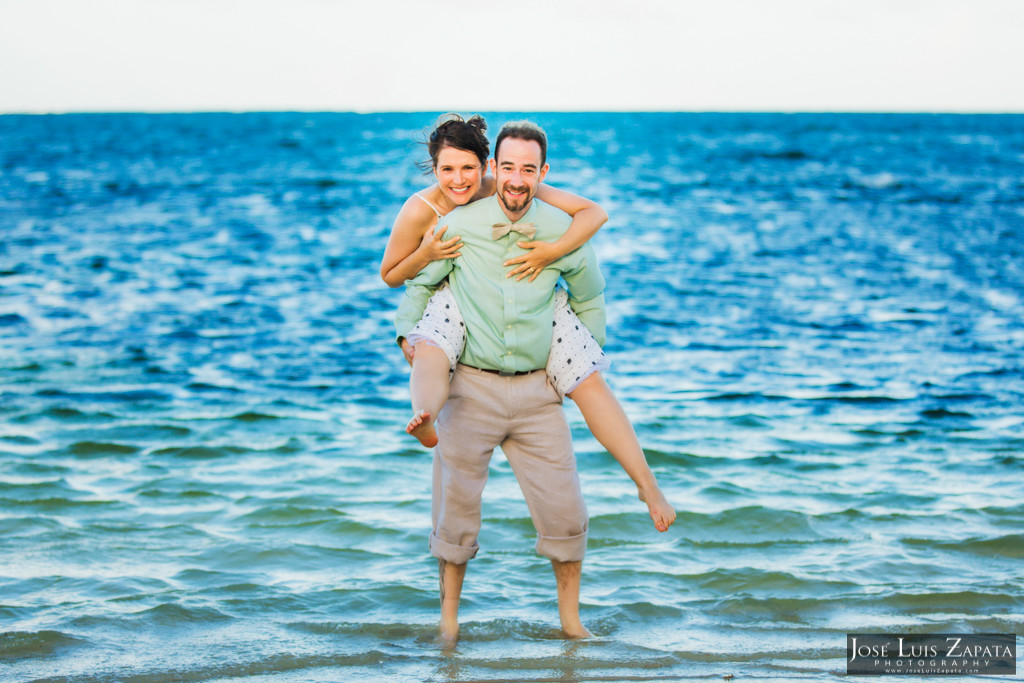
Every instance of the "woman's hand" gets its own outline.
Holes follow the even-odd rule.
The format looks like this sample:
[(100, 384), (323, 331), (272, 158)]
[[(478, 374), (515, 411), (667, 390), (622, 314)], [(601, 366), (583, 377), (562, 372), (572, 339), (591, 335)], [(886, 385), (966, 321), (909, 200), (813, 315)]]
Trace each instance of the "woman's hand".
[(519, 241), (517, 245), (530, 251), (507, 261), (502, 265), (509, 266), (517, 266), (505, 276), (508, 277), (516, 276), (517, 281), (529, 276), (529, 281), (533, 281), (545, 266), (546, 267), (565, 254), (552, 243), (541, 241)]
[(457, 250), (463, 246), (458, 236), (445, 241), (443, 235), (447, 229), (448, 225), (442, 226), (439, 231), (436, 224), (425, 232), (418, 248), (422, 255), (426, 257), (431, 261), (456, 257), (462, 254)]

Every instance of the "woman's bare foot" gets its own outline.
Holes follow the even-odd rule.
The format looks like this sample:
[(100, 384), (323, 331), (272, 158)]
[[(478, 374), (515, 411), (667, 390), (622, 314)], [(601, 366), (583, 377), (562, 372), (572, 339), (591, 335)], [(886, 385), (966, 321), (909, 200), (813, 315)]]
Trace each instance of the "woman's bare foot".
[(639, 491), (639, 496), (641, 500), (647, 504), (650, 516), (657, 530), (664, 533), (676, 519), (676, 513), (672, 505), (668, 502), (659, 487), (655, 486), (653, 490), (649, 491)]
[(424, 447), (431, 448), (437, 445), (438, 439), (434, 425), (434, 420), (429, 412), (421, 410), (416, 413), (409, 422), (405, 430), (417, 439)]

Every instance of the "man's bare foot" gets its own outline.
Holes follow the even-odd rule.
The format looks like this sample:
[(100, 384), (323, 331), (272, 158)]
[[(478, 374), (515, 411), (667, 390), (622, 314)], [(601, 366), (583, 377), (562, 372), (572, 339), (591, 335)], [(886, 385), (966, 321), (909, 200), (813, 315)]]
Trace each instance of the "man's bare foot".
[(438, 641), (443, 649), (453, 649), (456, 645), (458, 638), (459, 626), (457, 620), (442, 617), (440, 624)]
[(640, 499), (647, 504), (650, 516), (657, 530), (664, 533), (676, 519), (676, 513), (673, 507), (667, 500), (660, 489), (656, 487), (651, 491), (640, 491), (639, 494)]
[(434, 425), (434, 420), (429, 412), (421, 410), (416, 413), (409, 422), (405, 430), (417, 439), (424, 447), (431, 448), (437, 445), (438, 439)]
[(593, 635), (580, 621), (576, 621), (571, 624), (562, 623), (562, 629), (568, 638), (573, 639), (583, 639), (592, 638)]

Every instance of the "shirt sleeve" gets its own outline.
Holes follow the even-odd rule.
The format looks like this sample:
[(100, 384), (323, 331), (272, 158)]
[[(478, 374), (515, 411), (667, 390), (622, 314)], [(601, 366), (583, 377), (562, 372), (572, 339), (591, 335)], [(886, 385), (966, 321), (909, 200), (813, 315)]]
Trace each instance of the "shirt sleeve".
[(570, 306), (601, 346), (604, 346), (606, 339), (606, 313), (604, 293), (605, 281), (598, 265), (595, 252), (590, 244), (586, 243), (571, 254), (572, 258), (562, 274), (568, 289)]
[(440, 283), (452, 271), (452, 259), (439, 259), (430, 263), (412, 279), (406, 281), (404, 295), (396, 314), (395, 323), (396, 337), (399, 342), (411, 331), (422, 317), (428, 302)]

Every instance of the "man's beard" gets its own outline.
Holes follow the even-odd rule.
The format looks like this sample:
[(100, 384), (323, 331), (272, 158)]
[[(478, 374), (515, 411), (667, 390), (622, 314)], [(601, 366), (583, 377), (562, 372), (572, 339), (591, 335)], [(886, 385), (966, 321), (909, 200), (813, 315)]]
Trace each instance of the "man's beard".
[[(499, 194), (499, 198), (507, 210), (514, 213), (521, 211), (528, 205), (532, 198), (528, 187), (512, 187), (506, 186)], [(510, 204), (511, 200), (507, 198), (506, 192), (510, 191), (523, 192), (524, 196), (520, 203), (514, 203)]]

